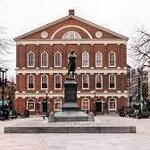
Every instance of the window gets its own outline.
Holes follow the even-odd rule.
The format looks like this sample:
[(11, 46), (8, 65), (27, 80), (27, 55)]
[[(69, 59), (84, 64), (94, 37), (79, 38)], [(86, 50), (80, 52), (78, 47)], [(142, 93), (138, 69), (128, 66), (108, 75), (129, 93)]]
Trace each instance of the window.
[(116, 76), (113, 74), (112, 73), (109, 77), (109, 88), (111, 89), (115, 89), (116, 87)]
[(45, 52), (44, 51), (41, 55), (41, 67), (48, 67), (48, 54)]
[(33, 75), (29, 75), (27, 78), (27, 85), (28, 89), (34, 89), (34, 86), (35, 80)]
[(82, 67), (89, 67), (89, 53), (85, 51), (82, 55)]
[(95, 56), (95, 61), (96, 67), (102, 67), (102, 62), (103, 64), (102, 59), (102, 53), (101, 52), (97, 52)]
[(109, 67), (115, 67), (116, 65), (116, 56), (114, 52), (110, 52), (109, 55)]
[(57, 89), (61, 89), (62, 87), (62, 79), (61, 75), (57, 74), (56, 76), (55, 74), (54, 81), (54, 85), (55, 87), (53, 88)]
[(69, 31), (67, 32), (63, 35), (62, 39), (66, 39), (70, 40), (75, 39), (81, 39), (81, 38), (80, 34), (74, 31)]
[(33, 99), (29, 99), (27, 102), (27, 110), (31, 111), (35, 111), (35, 101)]
[(48, 87), (48, 76), (46, 75), (42, 75), (41, 78), (41, 88), (43, 89), (47, 89)]
[(116, 99), (112, 98), (109, 100), (109, 110), (112, 111), (116, 111), (117, 107)]
[(102, 75), (98, 74), (95, 76), (96, 89), (102, 89), (103, 85), (103, 79)]
[(89, 75), (85, 74), (82, 76), (82, 88), (84, 89), (88, 89), (89, 87)]
[(54, 67), (61, 67), (62, 65), (62, 57), (61, 53), (57, 51), (54, 55)]
[(60, 99), (55, 99), (54, 102), (54, 111), (61, 111), (62, 107), (62, 100)]
[(89, 99), (85, 99), (87, 98), (83, 99), (82, 100), (81, 105), (81, 109), (84, 110), (89, 110), (90, 108), (90, 103)]
[(30, 67), (34, 67), (35, 65), (35, 54), (33, 52), (29, 52), (27, 55), (27, 66)]

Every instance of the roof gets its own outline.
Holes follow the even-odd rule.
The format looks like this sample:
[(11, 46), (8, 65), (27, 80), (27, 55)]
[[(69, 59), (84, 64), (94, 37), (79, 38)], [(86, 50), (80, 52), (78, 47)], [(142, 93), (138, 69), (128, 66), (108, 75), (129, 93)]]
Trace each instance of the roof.
[(104, 27), (91, 22), (82, 18), (78, 17), (74, 15), (69, 15), (67, 16), (66, 16), (62, 18), (52, 22), (40, 27), (33, 30), (22, 35), (15, 38), (14, 39), (15, 41), (20, 40), (23, 38), (24, 38), (33, 34), (40, 31), (52, 26), (53, 25), (57, 24), (58, 23), (66, 20), (70, 18), (77, 20), (86, 24), (91, 25), (91, 26), (96, 28), (100, 30), (102, 30), (111, 34), (118, 37), (123, 39), (127, 41), (128, 39), (128, 37), (122, 35), (108, 29)]

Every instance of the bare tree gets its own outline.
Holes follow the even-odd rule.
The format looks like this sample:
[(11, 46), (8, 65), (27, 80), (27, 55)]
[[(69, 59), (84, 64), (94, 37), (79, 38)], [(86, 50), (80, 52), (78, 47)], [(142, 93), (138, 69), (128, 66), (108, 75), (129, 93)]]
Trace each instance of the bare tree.
[(136, 36), (134, 37), (133, 42), (131, 46), (131, 50), (133, 51), (133, 55), (132, 56), (138, 64), (138, 65), (144, 67), (142, 68), (146, 67), (150, 67), (150, 33), (147, 32), (143, 29), (141, 29), (136, 32)]

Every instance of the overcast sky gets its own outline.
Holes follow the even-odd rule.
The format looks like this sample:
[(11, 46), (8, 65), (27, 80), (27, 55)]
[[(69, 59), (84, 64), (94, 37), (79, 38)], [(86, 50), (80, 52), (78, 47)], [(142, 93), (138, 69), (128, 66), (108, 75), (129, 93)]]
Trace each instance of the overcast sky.
[[(150, 0), (0, 0), (0, 26), (3, 26), (7, 28), (7, 32), (6, 36), (13, 39), (15, 37), (25, 33), (36, 28), (48, 23), (65, 16), (68, 15), (68, 9), (75, 9), (75, 15), (93, 22), (97, 24), (101, 25), (114, 31), (129, 37), (131, 39), (133, 35), (134, 31), (143, 26), (148, 31), (150, 27), (150, 20), (149, 16), (150, 12)], [(12, 61), (13, 62), (9, 64), (9, 68), (15, 68), (15, 46), (12, 51), (11, 57), (9, 56)], [(132, 62), (129, 58), (128, 62), (131, 64)]]

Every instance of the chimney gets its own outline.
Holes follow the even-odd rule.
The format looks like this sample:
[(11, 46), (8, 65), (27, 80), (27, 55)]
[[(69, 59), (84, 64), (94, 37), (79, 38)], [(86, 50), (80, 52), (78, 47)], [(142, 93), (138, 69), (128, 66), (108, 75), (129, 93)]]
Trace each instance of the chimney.
[(74, 15), (74, 10), (69, 10), (69, 15)]

